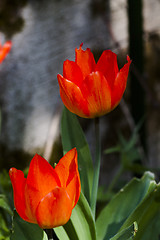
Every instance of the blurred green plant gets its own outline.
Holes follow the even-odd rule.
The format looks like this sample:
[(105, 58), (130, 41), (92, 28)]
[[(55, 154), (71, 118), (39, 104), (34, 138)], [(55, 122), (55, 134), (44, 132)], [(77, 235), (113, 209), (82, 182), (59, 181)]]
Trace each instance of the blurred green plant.
[(12, 190), (10, 180), (7, 172), (5, 170), (1, 173), (0, 174), (0, 240), (9, 240), (11, 225), (12, 227), (12, 217), (13, 213), (12, 208), (13, 208), (12, 195)]
[[(143, 160), (144, 157), (143, 152), (138, 145), (139, 136), (138, 133), (140, 129), (143, 122), (143, 120), (141, 120), (137, 126), (135, 128), (129, 140), (124, 137), (119, 131), (118, 135), (119, 139), (119, 143), (114, 147), (105, 150), (104, 153), (105, 154), (119, 153), (120, 155), (120, 166), (117, 172), (111, 182), (108, 188), (106, 195), (110, 193), (111, 196), (113, 190), (119, 182), (120, 177), (127, 171), (133, 173), (133, 175), (137, 175), (141, 176), (143, 175), (145, 171), (149, 171), (156, 172), (160, 171), (160, 169), (158, 168), (153, 168), (149, 167), (144, 164), (141, 163), (145, 162)], [(102, 188), (101, 191), (102, 193)]]

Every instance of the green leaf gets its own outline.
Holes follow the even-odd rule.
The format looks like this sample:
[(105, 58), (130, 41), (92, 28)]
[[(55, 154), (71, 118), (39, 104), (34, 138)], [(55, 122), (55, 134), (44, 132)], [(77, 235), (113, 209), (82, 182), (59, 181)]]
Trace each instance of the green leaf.
[(13, 223), (13, 230), (11, 236), (11, 240), (37, 240), (48, 240), (46, 233), (37, 225), (35, 224), (29, 223), (20, 218), (16, 212), (15, 210), (14, 214)]
[(71, 217), (67, 224), (62, 227), (58, 227), (54, 229), (55, 232), (59, 238), (59, 239), (72, 240), (96, 240), (96, 236), (95, 223), (93, 219), (92, 213), (87, 201), (82, 193), (81, 192), (80, 198), (75, 208), (73, 209)]
[(9, 240), (10, 233), (9, 228), (9, 227), (11, 223), (11, 217), (13, 213), (9, 205), (8, 206), (8, 202), (6, 196), (4, 194), (0, 194), (0, 240)]
[(11, 218), (12, 214), (13, 214), (11, 209), (9, 205), (8, 206), (8, 202), (6, 196), (4, 194), (0, 194), (0, 240), (9, 240), (10, 233), (9, 228), (10, 223), (9, 225), (10, 222), (11, 224)]
[(11, 215), (12, 215), (12, 211), (9, 205), (8, 206), (8, 202), (6, 196), (2, 194), (0, 194), (0, 208), (4, 209), (6, 211)]
[(145, 117), (143, 117), (135, 127), (131, 137), (129, 141), (125, 143), (127, 144), (124, 146), (124, 151), (128, 152), (129, 151), (134, 148), (135, 144), (137, 143), (138, 137), (138, 132), (142, 126), (144, 122)]
[(134, 239), (135, 236), (138, 230), (138, 226), (136, 222), (133, 223), (133, 224), (126, 228), (121, 231), (113, 237), (109, 240), (127, 240)]
[(104, 152), (104, 154), (109, 154), (117, 152), (121, 152), (121, 146), (119, 145), (116, 146), (108, 149), (107, 148)]
[(10, 194), (12, 187), (8, 172), (8, 170), (7, 172), (4, 168), (1, 173), (0, 171), (0, 193), (2, 193), (6, 195), (6, 196), (10, 195)]
[(81, 179), (82, 190), (88, 201), (89, 203), (90, 201), (91, 191), (92, 187), (93, 173), (93, 165), (89, 148), (82, 129), (76, 116), (65, 108), (64, 108), (61, 121), (61, 130), (62, 142), (64, 154), (66, 153), (73, 148), (76, 147), (76, 148), (78, 152), (79, 170)]
[(2, 213), (0, 211), (0, 240), (9, 240), (10, 232), (7, 226), (6, 222)]
[(160, 184), (158, 184), (155, 189), (155, 190), (150, 193), (141, 203), (136, 209), (129, 217), (125, 222), (121, 228), (122, 230), (128, 226), (133, 220), (133, 219), (137, 221), (139, 228), (139, 230), (135, 238), (137, 240), (142, 240), (159, 239), (160, 229)]
[[(144, 199), (149, 193), (153, 192), (156, 188), (156, 184), (154, 180), (154, 175), (147, 171), (141, 179), (135, 179), (137, 178), (132, 179), (130, 183), (128, 184), (122, 189), (120, 191), (108, 204), (100, 213), (96, 221), (97, 236), (98, 240), (107, 239), (107, 240), (117, 234), (120, 229), (129, 216), (134, 212), (137, 207)], [(132, 223), (130, 220), (130, 224), (125, 227), (127, 227), (133, 223), (135, 220), (138, 223), (137, 219), (132, 219)]]

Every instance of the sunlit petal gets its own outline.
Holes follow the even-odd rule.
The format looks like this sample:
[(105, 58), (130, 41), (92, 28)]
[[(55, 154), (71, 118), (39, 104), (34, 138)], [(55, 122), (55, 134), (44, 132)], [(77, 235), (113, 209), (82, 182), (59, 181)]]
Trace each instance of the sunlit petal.
[(88, 48), (84, 51), (82, 48), (82, 43), (79, 48), (78, 50), (76, 47), (75, 51), (76, 55), (75, 60), (76, 64), (80, 67), (81, 70), (83, 75), (83, 79), (95, 69), (95, 65), (96, 65), (94, 57), (90, 49)]
[(79, 87), (72, 82), (71, 82), (64, 78), (59, 74), (58, 75), (58, 79), (60, 87), (60, 93), (62, 100), (65, 105), (71, 112), (75, 113), (80, 116), (83, 117), (89, 116), (89, 114), (88, 105), (86, 100), (84, 96), (83, 96), (81, 91)]
[(43, 228), (51, 228), (63, 225), (68, 221), (71, 215), (72, 209), (72, 202), (65, 188), (61, 188), (57, 187), (51, 192), (46, 195), (39, 203), (36, 210), (36, 215), (37, 221), (40, 227)]

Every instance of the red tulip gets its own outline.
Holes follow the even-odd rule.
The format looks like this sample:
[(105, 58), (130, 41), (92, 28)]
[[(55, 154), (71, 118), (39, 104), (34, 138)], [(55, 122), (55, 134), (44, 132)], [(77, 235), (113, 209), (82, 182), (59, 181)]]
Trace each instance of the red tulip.
[(37, 154), (33, 158), (31, 162), (27, 178), (24, 178), (23, 172), (14, 168), (10, 169), (9, 173), (13, 188), (14, 196), (14, 204), (17, 211), (21, 218), (23, 218), (25, 221), (38, 224), (42, 228), (53, 228), (58, 226), (63, 225), (68, 221), (71, 215), (73, 209), (78, 201), (80, 194), (81, 189), (80, 180), (78, 169), (77, 158), (77, 150), (74, 148), (67, 153), (59, 162), (54, 169), (52, 167), (46, 160)]
[(116, 54), (109, 50), (104, 51), (96, 64), (94, 57), (90, 49), (88, 48), (84, 51), (81, 44), (79, 49), (75, 49), (76, 56), (75, 58), (75, 62), (73, 61), (66, 60), (63, 65), (63, 76), (59, 74), (57, 75), (59, 83), (60, 89), (60, 94), (63, 102), (66, 107), (72, 112), (76, 114), (81, 117), (88, 118), (92, 118), (100, 116), (105, 114), (109, 112), (115, 108), (119, 103), (122, 97), (125, 90), (130, 65), (131, 61), (128, 55), (127, 57), (128, 63), (127, 62), (119, 72), (117, 62), (117, 58)]
[(2, 62), (10, 50), (11, 49), (11, 45), (12, 45), (11, 41), (7, 41), (2, 47), (0, 43), (0, 63), (2, 63)]

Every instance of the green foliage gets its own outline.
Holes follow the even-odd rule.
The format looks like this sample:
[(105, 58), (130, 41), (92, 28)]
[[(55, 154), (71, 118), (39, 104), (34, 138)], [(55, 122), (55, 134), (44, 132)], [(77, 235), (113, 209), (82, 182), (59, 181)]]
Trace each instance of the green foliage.
[(48, 240), (46, 233), (41, 229), (38, 225), (29, 223), (21, 219), (16, 212), (14, 212), (13, 223), (13, 228), (10, 240), (37, 240), (35, 239), (42, 240)]
[[(153, 239), (158, 240), (158, 236), (160, 233), (159, 224), (160, 226), (160, 208), (159, 185), (154, 180), (154, 175), (150, 172), (146, 172), (141, 179), (134, 178), (122, 189), (115, 195), (112, 199), (101, 211), (96, 220), (96, 227), (94, 225), (94, 219), (92, 226), (88, 220), (88, 216), (92, 215), (88, 205), (88, 214), (84, 213), (84, 208), (80, 208), (80, 212), (77, 212), (77, 208), (79, 208), (79, 204), (84, 201), (84, 196), (81, 196), (81, 199), (74, 210), (70, 220), (64, 227), (56, 228), (55, 231), (57, 235), (60, 239), (83, 239), (112, 240), (129, 240), (133, 239), (140, 240), (148, 240)], [(79, 160), (82, 184), (83, 188), (83, 194), (89, 198), (88, 193), (90, 193), (92, 178), (88, 177), (88, 181), (86, 176), (91, 174), (93, 178), (93, 168), (90, 157), (88, 158), (85, 151), (87, 150), (88, 155), (90, 156), (89, 149), (80, 126), (76, 117), (65, 108), (62, 117), (62, 141), (65, 154), (71, 148), (76, 147), (80, 156)], [(129, 141), (126, 141), (122, 135), (119, 135), (119, 145), (104, 152), (107, 153), (120, 152), (121, 156), (121, 168), (115, 178), (116, 182), (124, 170), (133, 170), (138, 167), (138, 172), (142, 173), (147, 169), (143, 166), (138, 166), (134, 161), (142, 157), (136, 147), (138, 126), (134, 131)], [(86, 235), (86, 230), (90, 224), (92, 231), (96, 228), (96, 234), (94, 239), (88, 230), (89, 235)], [(92, 167), (92, 171), (90, 173), (90, 166)], [(107, 195), (112, 191), (108, 191)], [(116, 183), (113, 180), (113, 185)]]
[(2, 194), (0, 194), (0, 208), (4, 209), (6, 211), (11, 215), (12, 215), (12, 211), (9, 205), (8, 206), (8, 202), (6, 196)]
[(0, 172), (0, 193), (6, 194), (7, 196), (11, 194), (10, 193), (12, 188), (11, 187), (11, 183), (8, 172), (6, 170), (2, 170), (4, 171)]
[(0, 210), (0, 240), (9, 240), (10, 232), (6, 222), (4, 218), (3, 212)]
[(11, 223), (12, 211), (8, 201), (8, 198), (6, 197), (10, 196), (11, 190), (10, 186), (9, 177), (6, 172), (5, 170), (3, 173), (0, 173), (0, 240), (9, 240), (10, 232)]
[[(75, 147), (77, 148), (79, 159), (79, 164), (83, 193), (81, 193), (80, 198), (75, 208), (73, 209), (71, 217), (67, 224), (63, 226), (55, 228), (54, 231), (59, 239), (70, 240), (152, 240), (150, 239), (159, 240), (160, 230), (160, 184), (155, 183), (154, 175), (150, 172), (145, 172), (144, 176), (140, 179), (134, 178), (111, 199), (102, 209), (95, 222), (89, 205), (90, 201), (90, 197), (93, 178), (93, 166), (88, 145), (86, 141), (82, 130), (76, 116), (71, 113), (66, 109), (64, 109), (61, 124), (62, 140), (64, 153)], [(47, 240), (47, 235), (38, 225), (29, 223), (21, 219), (15, 210), (13, 216), (11, 208), (13, 208), (12, 201), (9, 202), (12, 191), (8, 173), (4, 172), (0, 174), (0, 240), (27, 240), (32, 239)], [(120, 152), (122, 157), (122, 169), (129, 169), (129, 166), (133, 166), (135, 158), (139, 157), (135, 150), (136, 136), (134, 132), (132, 138), (128, 142), (120, 135), (120, 144), (115, 148), (108, 150), (107, 153), (114, 151)], [(13, 221), (11, 229), (11, 217)]]
[[(119, 135), (119, 144), (116, 146), (112, 148), (105, 150), (104, 153), (109, 154), (116, 152), (119, 152), (121, 155), (121, 162), (123, 169), (127, 170), (128, 169), (132, 170), (132, 166), (133, 167), (136, 160), (140, 160), (142, 157), (139, 150), (138, 150), (136, 145), (137, 143), (137, 137), (138, 131), (141, 125), (141, 123), (135, 127), (135, 128), (130, 139), (128, 141), (128, 139), (126, 140), (120, 132)], [(143, 173), (144, 169), (145, 168), (142, 168), (140, 172)]]
[(135, 128), (129, 140), (124, 138), (124, 137), (120, 132), (119, 135), (119, 143), (115, 146), (104, 151), (105, 154), (118, 153), (120, 154), (120, 166), (110, 184), (108, 188), (107, 194), (105, 194), (108, 199), (109, 194), (113, 194), (113, 190), (118, 182), (121, 176), (122, 175), (127, 171), (131, 172), (134, 174), (138, 174), (143, 175), (145, 171), (158, 172), (160, 169), (156, 169), (148, 167), (142, 164), (141, 162), (144, 156), (143, 152), (141, 151), (137, 145), (138, 139), (138, 132), (143, 122), (143, 118), (142, 120)]
[(112, 238), (109, 240), (129, 240), (134, 239), (135, 235), (136, 237), (136, 233), (138, 230), (138, 226), (136, 222), (133, 223), (133, 224), (125, 229), (124, 229), (117, 234)]
[(80, 198), (76, 206), (73, 210), (71, 217), (68, 223), (62, 227), (59, 227), (54, 229), (59, 239), (72, 240), (96, 240), (96, 234), (95, 223), (93, 218), (92, 213), (87, 201), (82, 193), (81, 192)]
[(76, 116), (70, 112), (65, 108), (64, 108), (62, 116), (61, 124), (61, 128), (62, 142), (64, 154), (66, 153), (73, 148), (76, 147), (76, 148), (78, 152), (79, 170), (81, 179), (82, 190), (84, 194), (88, 201), (89, 203), (90, 201), (91, 191), (92, 187), (93, 171), (93, 165), (89, 148), (82, 129)]
[(139, 227), (139, 230), (135, 238), (135, 240), (149, 240), (153, 239), (155, 240), (159, 240), (160, 230), (160, 184), (156, 184), (156, 185), (153, 191), (149, 193), (146, 197), (130, 216), (128, 218), (121, 228), (122, 229), (124, 228), (134, 220), (132, 219), (137, 219), (137, 223)]
[(158, 239), (158, 235), (160, 234), (160, 229), (158, 224), (154, 224), (157, 222), (160, 222), (160, 185), (154, 181), (154, 176), (151, 172), (146, 172), (140, 180), (136, 178), (132, 179), (129, 184), (128, 184), (115, 195), (114, 197), (101, 212), (98, 217), (96, 221), (96, 227), (98, 240), (106, 239), (107, 240), (111, 238), (118, 233), (128, 228), (136, 221), (138, 225), (138, 231), (134, 239), (139, 240), (145, 240)]

